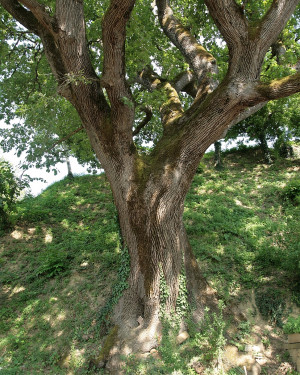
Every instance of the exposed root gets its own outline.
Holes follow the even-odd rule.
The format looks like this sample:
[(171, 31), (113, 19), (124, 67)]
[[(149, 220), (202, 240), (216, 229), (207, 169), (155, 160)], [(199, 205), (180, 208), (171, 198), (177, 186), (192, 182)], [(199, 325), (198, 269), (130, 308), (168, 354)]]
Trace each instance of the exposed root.
[(118, 334), (119, 328), (118, 326), (114, 326), (109, 333), (99, 354), (97, 358), (95, 358), (91, 359), (90, 363), (90, 367), (103, 368), (105, 367), (109, 359), (112, 348), (115, 346), (118, 338)]

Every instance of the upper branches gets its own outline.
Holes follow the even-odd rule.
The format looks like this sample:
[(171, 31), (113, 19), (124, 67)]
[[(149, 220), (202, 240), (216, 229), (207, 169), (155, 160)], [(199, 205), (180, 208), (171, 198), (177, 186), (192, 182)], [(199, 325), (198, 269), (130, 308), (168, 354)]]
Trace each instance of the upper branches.
[(183, 114), (183, 109), (179, 98), (178, 91), (182, 90), (188, 84), (187, 80), (184, 86), (182, 82), (177, 84), (177, 89), (173, 88), (180, 80), (180, 76), (177, 81), (172, 84), (164, 80), (155, 73), (153, 71), (148, 65), (143, 71), (138, 74), (137, 81), (140, 83), (147, 89), (151, 91), (156, 89), (161, 91), (162, 95), (165, 99), (164, 103), (161, 105), (160, 110), (162, 122), (163, 127), (165, 128), (170, 125)]
[(178, 48), (188, 63), (195, 74), (199, 83), (207, 77), (207, 72), (216, 72), (216, 61), (214, 57), (201, 45), (197, 41), (190, 32), (190, 31), (183, 26), (174, 15), (168, 0), (155, 0), (158, 8), (158, 15), (160, 23), (164, 32), (175, 46)]
[(21, 24), (27, 29), (32, 32), (38, 35), (39, 35), (40, 31), (39, 23), (31, 11), (26, 10), (17, 0), (0, 0), (0, 4)]
[(266, 53), (272, 44), (277, 40), (278, 36), (295, 10), (299, 0), (273, 0), (269, 9), (263, 17), (254, 21), (248, 21), (244, 11), (243, 7), (238, 5), (234, 0), (204, 0), (207, 6), (213, 19), (223, 36), (229, 48), (229, 74), (243, 80), (257, 80), (259, 77), (262, 63)]
[(270, 46), (277, 40), (278, 36), (285, 26), (287, 22), (295, 10), (297, 5), (299, 4), (299, 0), (274, 0), (271, 6), (266, 14), (258, 25), (253, 29), (256, 29), (255, 35), (261, 42), (262, 47), (261, 54), (265, 54)]
[[(125, 51), (126, 29), (126, 25), (136, 0), (127, 0), (121, 1), (115, 0), (111, 0), (110, 5), (106, 13), (102, 24), (103, 40), (103, 48), (104, 56), (102, 84), (106, 89), (113, 110), (115, 111), (122, 105), (124, 97), (131, 100), (131, 95), (126, 83), (125, 70)], [(129, 105), (126, 109), (130, 112)]]
[(231, 51), (239, 46), (247, 40), (248, 34), (248, 23), (246, 18), (243, 13), (242, 8), (233, 0), (205, 0), (205, 3), (208, 8), (211, 15), (213, 19), (224, 38), (227, 44), (230, 52)]

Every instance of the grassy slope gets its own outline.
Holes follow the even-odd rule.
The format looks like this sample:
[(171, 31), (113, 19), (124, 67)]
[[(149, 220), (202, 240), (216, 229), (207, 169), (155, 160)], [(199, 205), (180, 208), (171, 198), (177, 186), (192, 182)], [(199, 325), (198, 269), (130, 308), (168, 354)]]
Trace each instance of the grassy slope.
[[(98, 353), (101, 336), (99, 313), (110, 293), (111, 287), (117, 278), (117, 272), (121, 265), (120, 247), (116, 213), (106, 179), (104, 175), (77, 177), (72, 181), (66, 179), (51, 186), (38, 197), (24, 200), (20, 205), (18, 226), (13, 232), (0, 239), (0, 374), (86, 374), (89, 359)], [(299, 208), (283, 203), (280, 194), (287, 182), (299, 173), (300, 159), (281, 161), (271, 166), (261, 164), (255, 150), (227, 154), (225, 158), (226, 169), (219, 172), (213, 169), (211, 156), (206, 156), (204, 170), (196, 175), (186, 201), (185, 220), (192, 245), (207, 277), (216, 288), (223, 299), (228, 302), (241, 298), (246, 288), (263, 289), (277, 287), (285, 295), (300, 300), (299, 271), (300, 246)]]

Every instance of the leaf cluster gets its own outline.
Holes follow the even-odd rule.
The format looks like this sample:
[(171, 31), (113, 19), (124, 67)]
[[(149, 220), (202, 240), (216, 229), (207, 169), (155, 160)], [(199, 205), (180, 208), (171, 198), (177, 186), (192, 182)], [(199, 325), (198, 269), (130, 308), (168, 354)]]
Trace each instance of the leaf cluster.
[(13, 169), (10, 163), (6, 161), (0, 159), (0, 231), (9, 227), (11, 223), (11, 219), (10, 216), (16, 207), (17, 200), (24, 188), (28, 186), (28, 181), (17, 178)]

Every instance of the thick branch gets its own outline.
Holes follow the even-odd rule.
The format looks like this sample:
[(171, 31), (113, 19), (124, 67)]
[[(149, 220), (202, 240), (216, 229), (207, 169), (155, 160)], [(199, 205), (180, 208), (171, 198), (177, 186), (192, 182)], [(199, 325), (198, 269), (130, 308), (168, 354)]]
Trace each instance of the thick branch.
[(0, 3), (4, 8), (8, 12), (21, 24), (30, 31), (38, 35), (39, 35), (39, 24), (37, 20), (31, 12), (27, 10), (22, 6), (21, 6), (19, 2), (15, 0), (0, 0)]
[(161, 90), (162, 93), (166, 96), (166, 100), (163, 104), (160, 109), (162, 120), (163, 126), (169, 125), (176, 119), (181, 116), (184, 112), (178, 94), (178, 92), (171, 83), (166, 81), (161, 78), (154, 72), (150, 66), (148, 66), (140, 73), (137, 79), (139, 83), (140, 83), (149, 90), (151, 91), (155, 89)]
[(256, 87), (256, 91), (257, 95), (255, 96), (254, 100), (260, 101), (273, 100), (289, 96), (296, 93), (300, 92), (300, 73), (296, 73), (296, 74), (285, 77), (281, 79), (271, 81), (270, 83), (259, 83)]
[(151, 119), (153, 115), (153, 112), (151, 107), (149, 106), (145, 106), (140, 109), (144, 111), (146, 115), (144, 119), (141, 122), (135, 129), (133, 132), (133, 136), (135, 136), (148, 124)]
[(163, 84), (162, 88), (164, 93), (167, 95), (167, 101), (161, 106), (160, 110), (162, 118), (162, 121), (164, 126), (168, 125), (169, 126), (172, 122), (180, 117), (183, 113), (184, 112), (177, 92), (170, 83), (166, 82), (168, 83)]
[[(106, 13), (102, 24), (104, 55), (102, 84), (106, 89), (112, 108), (115, 112), (121, 105), (125, 105), (122, 99), (125, 97), (127, 100), (131, 100), (131, 96), (126, 83), (125, 70), (125, 50), (126, 28), (127, 21), (128, 21), (135, 2), (135, 0), (126, 0), (122, 1), (116, 0), (111, 0), (110, 5)], [(127, 106), (127, 112), (130, 110), (129, 106)]]
[(216, 72), (216, 60), (204, 47), (200, 45), (192, 35), (174, 16), (168, 0), (155, 0), (158, 8), (158, 15), (160, 23), (164, 32), (171, 41), (180, 51), (196, 75), (198, 82), (202, 81), (208, 72)]
[(234, 48), (241, 46), (248, 36), (248, 23), (243, 13), (242, 7), (237, 4), (234, 0), (205, 0), (205, 3), (209, 10), (210, 14), (224, 38), (228, 46), (230, 53), (233, 53)]
[(197, 91), (196, 80), (195, 75), (190, 71), (186, 71), (181, 73), (176, 77), (172, 83), (172, 85), (176, 90), (178, 93), (182, 91), (183, 91), (195, 98), (197, 94), (198, 89)]
[(229, 129), (240, 122), (251, 116), (257, 112), (267, 104), (267, 102), (262, 102), (252, 107), (250, 107), (241, 112), (228, 126), (220, 138), (221, 139), (225, 137)]
[(56, 27), (54, 18), (49, 15), (46, 10), (46, 7), (35, 0), (19, 0), (19, 2), (29, 9), (38, 21), (38, 22), (52, 33)]
[(299, 3), (299, 0), (274, 0), (271, 6), (266, 14), (256, 28), (256, 37), (260, 39), (264, 48), (261, 53), (264, 55), (270, 46), (276, 41), (278, 36), (285, 26), (287, 22), (292, 15), (296, 8)]

